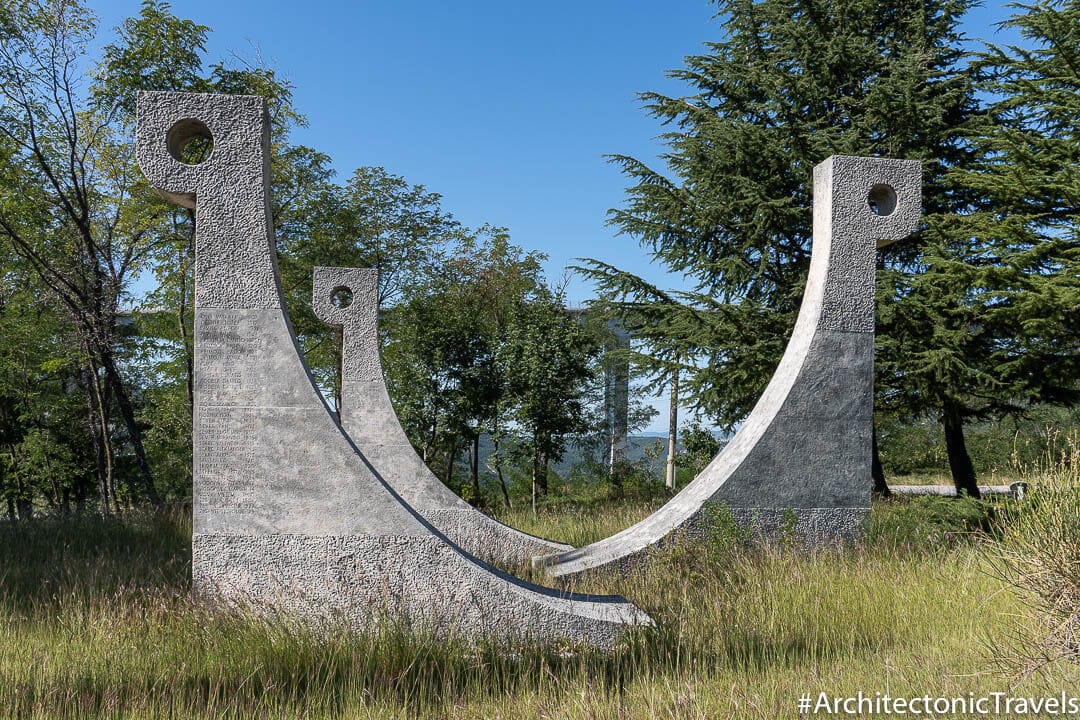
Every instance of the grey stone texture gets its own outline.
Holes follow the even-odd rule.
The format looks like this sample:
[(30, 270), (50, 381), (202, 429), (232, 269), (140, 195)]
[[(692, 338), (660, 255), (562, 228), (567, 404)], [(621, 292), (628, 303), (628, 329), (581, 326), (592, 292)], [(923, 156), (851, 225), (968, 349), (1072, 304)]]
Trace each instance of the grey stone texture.
[[(251, 607), (297, 613), (310, 620), (338, 619), (362, 628), (386, 616), (440, 632), (505, 639), (571, 639), (607, 646), (630, 625), (650, 620), (622, 598), (566, 594), (525, 584), (484, 564), (449, 541), (393, 489), (370, 459), (357, 450), (326, 405), (300, 355), (284, 307), (276, 264), (269, 206), (270, 128), (265, 101), (258, 97), (150, 92), (139, 96), (136, 147), (138, 161), (153, 186), (178, 203), (197, 209), (196, 259), (193, 584), (197, 592)], [(178, 148), (193, 134), (211, 135), (214, 149), (206, 160), (194, 166), (180, 162)]]
[[(316, 267), (313, 274), (312, 308), (323, 322), (342, 327), (341, 404), (339, 411), (341, 424), (356, 446), (403, 499), (448, 538), (471, 554), (490, 562), (521, 564), (528, 563), (533, 556), (567, 551), (573, 547), (527, 534), (502, 524), (475, 509), (447, 488), (430, 470), (413, 448), (391, 404), (382, 375), (377, 330), (378, 302), (376, 269)], [(352, 298), (348, 305), (335, 304), (334, 297)]]
[(602, 541), (554, 556), (535, 558), (553, 577), (565, 577), (604, 567), (630, 565), (644, 552), (670, 538), (697, 534), (711, 524), (718, 508), (727, 508), (735, 520), (765, 535), (796, 520), (794, 536), (806, 544), (850, 540), (860, 533), (869, 517), (872, 409), (873, 405), (874, 289), (876, 247), (904, 238), (916, 228), (921, 212), (921, 167), (919, 162), (842, 156), (832, 156), (814, 169), (814, 229), (811, 265), (802, 304), (790, 342), (768, 386), (737, 434), (696, 478), (661, 509), (639, 523)]

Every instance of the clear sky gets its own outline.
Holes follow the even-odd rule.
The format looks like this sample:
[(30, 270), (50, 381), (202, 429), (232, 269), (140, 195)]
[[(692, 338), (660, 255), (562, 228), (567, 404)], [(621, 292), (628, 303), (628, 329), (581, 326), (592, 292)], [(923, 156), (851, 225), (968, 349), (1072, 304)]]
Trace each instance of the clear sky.
[[(512, 0), (396, 0), (340, 2), (259, 0), (184, 0), (173, 3), (174, 13), (212, 28), (207, 51), (211, 62), (234, 55), (263, 62), (293, 82), (295, 106), (308, 117), (311, 127), (297, 131), (293, 140), (331, 155), (340, 181), (361, 165), (378, 165), (443, 195), (443, 206), (469, 227), (487, 223), (508, 227), (515, 244), (548, 254), (548, 279), (557, 281), (578, 257), (596, 257), (669, 287), (681, 284), (654, 265), (632, 238), (618, 237), (605, 223), (607, 210), (622, 203), (626, 181), (603, 157), (611, 152), (653, 160), (664, 148), (654, 139), (664, 129), (643, 111), (635, 93), (651, 90), (680, 95), (686, 88), (663, 76), (720, 34), (713, 6), (703, 0), (574, 0), (528, 3)], [(108, 42), (113, 27), (139, 11), (139, 0), (87, 0), (100, 19), (100, 41)], [(969, 36), (1002, 42), (992, 27), (1008, 15), (1001, 2), (991, 2), (971, 14), (965, 27)], [(593, 297), (591, 286), (576, 278), (569, 285), (571, 305)], [(649, 430), (666, 428), (666, 407), (660, 401), (661, 414)]]

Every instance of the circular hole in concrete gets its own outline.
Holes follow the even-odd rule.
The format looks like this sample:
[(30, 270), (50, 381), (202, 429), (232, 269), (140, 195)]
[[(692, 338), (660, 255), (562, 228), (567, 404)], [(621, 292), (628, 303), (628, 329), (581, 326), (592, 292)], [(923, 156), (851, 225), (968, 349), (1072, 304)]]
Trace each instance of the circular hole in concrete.
[(167, 149), (171, 156), (179, 162), (190, 165), (198, 165), (209, 157), (213, 149), (213, 137), (208, 127), (202, 122), (196, 119), (188, 118), (177, 121), (168, 131), (166, 137)]
[(343, 286), (339, 286), (330, 292), (330, 303), (336, 308), (343, 309), (349, 307), (353, 301), (353, 294), (350, 288)]
[(875, 184), (870, 190), (867, 199), (869, 207), (874, 214), (880, 216), (887, 216), (892, 214), (896, 208), (897, 200), (897, 196), (895, 190), (890, 186), (886, 184)]

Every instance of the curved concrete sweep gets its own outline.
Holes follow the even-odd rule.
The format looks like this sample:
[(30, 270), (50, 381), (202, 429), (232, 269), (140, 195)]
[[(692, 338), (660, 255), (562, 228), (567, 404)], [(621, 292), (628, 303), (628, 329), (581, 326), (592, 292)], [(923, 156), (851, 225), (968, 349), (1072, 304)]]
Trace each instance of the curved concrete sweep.
[(342, 326), (341, 400), (340, 417), (342, 425), (357, 447), (402, 498), (449, 539), (473, 555), (488, 561), (526, 563), (534, 556), (571, 550), (572, 546), (533, 536), (502, 524), (472, 507), (451, 491), (433, 474), (412, 446), (391, 404), (381, 370), (377, 332), (378, 298), (377, 288), (378, 272), (374, 269), (315, 267), (313, 277), (312, 307), (317, 317), (329, 324)]
[(853, 538), (865, 524), (870, 509), (870, 483), (876, 247), (906, 237), (915, 227), (920, 216), (921, 172), (919, 162), (840, 156), (832, 156), (814, 169), (814, 221), (811, 265), (803, 300), (792, 336), (774, 376), (742, 427), (715, 459), (681, 492), (643, 521), (607, 539), (562, 554), (535, 559), (553, 576), (568, 576), (613, 564), (624, 564), (676, 532), (699, 533), (728, 511), (739, 524), (765, 534), (788, 526), (803, 543)]
[[(479, 562), (448, 541), (403, 500), (356, 449), (330, 413), (301, 358), (282, 304), (269, 208), (269, 120), (264, 99), (257, 97), (153, 92), (139, 95), (136, 157), (151, 183), (173, 201), (197, 209), (196, 252), (193, 583), (196, 591), (239, 602), (282, 609), (312, 620), (337, 618), (361, 627), (385, 616), (445, 632), (504, 638), (572, 638), (600, 645), (610, 644), (629, 624), (649, 622), (646, 616), (621, 598), (571, 595), (524, 584)], [(196, 166), (180, 162), (180, 149), (191, 137), (212, 137), (213, 153)]]

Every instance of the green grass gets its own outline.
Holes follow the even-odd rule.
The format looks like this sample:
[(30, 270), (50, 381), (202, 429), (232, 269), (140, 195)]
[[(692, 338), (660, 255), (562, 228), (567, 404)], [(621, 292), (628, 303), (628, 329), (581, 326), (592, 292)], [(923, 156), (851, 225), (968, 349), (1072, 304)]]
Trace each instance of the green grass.
[[(120, 520), (44, 521), (21, 525), (0, 524), (0, 715), (22, 718), (105, 717), (160, 718), (652, 718), (795, 717), (795, 700), (804, 692), (955, 695), (1011, 690), (994, 656), (999, 639), (1013, 635), (1027, 609), (1014, 586), (993, 573), (988, 559), (987, 504), (916, 497), (876, 505), (869, 539), (859, 547), (808, 553), (782, 548), (747, 550), (721, 538), (656, 555), (640, 572), (591, 579), (577, 589), (621, 593), (653, 614), (658, 628), (634, 634), (610, 654), (528, 646), (511, 652), (447, 642), (392, 628), (366, 634), (350, 632), (317, 633), (284, 621), (263, 620), (204, 607), (189, 598), (190, 521), (184, 513), (133, 516)], [(600, 503), (504, 516), (530, 532), (579, 543), (605, 536), (650, 512), (651, 502)], [(1067, 662), (1023, 680), (1012, 693), (1040, 694), (1076, 688), (1080, 674)]]

